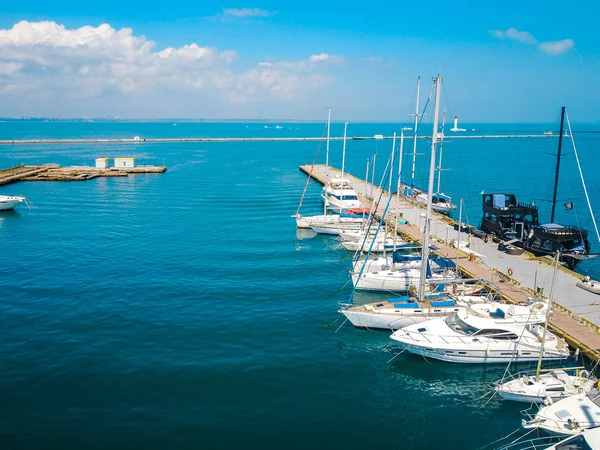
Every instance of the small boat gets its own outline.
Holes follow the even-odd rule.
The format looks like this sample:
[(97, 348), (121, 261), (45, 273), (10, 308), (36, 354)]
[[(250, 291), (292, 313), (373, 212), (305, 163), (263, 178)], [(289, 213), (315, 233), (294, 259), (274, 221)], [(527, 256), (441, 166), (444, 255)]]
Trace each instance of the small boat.
[(23, 202), (27, 201), (27, 197), (17, 196), (10, 196), (0, 195), (0, 211), (12, 210)]
[(593, 280), (592, 281), (588, 275), (584, 279), (576, 283), (576, 286), (583, 289), (593, 293), (596, 294), (600, 294), (600, 282)]
[(540, 409), (530, 420), (522, 419), (522, 427), (528, 429), (541, 429), (554, 434), (575, 435), (585, 430), (600, 427), (600, 390), (594, 389), (586, 393), (579, 394), (554, 402), (551, 399), (547, 401), (548, 404)]
[(573, 375), (569, 375), (565, 370), (557, 369), (549, 372), (532, 376), (524, 375), (515, 377), (509, 381), (502, 383), (498, 383), (495, 387), (495, 391), (503, 398), (507, 400), (530, 403), (542, 403), (548, 398), (557, 401), (576, 394), (590, 392), (597, 384), (598, 380), (588, 372), (584, 370)]

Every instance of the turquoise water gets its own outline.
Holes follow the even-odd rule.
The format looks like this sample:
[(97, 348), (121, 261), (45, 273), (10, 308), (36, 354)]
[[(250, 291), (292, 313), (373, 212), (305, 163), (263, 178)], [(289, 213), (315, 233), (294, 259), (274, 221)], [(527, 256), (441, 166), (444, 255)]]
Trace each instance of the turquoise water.
[[(21, 183), (0, 187), (0, 193), (26, 195), (37, 207), (0, 214), (0, 241), (2, 245), (0, 319), (0, 438), (6, 448), (221, 448), (324, 447), (421, 449), (425, 448), (476, 449), (519, 428), (521, 405), (491, 400), (484, 409), (480, 398), (490, 390), (490, 383), (501, 377), (504, 367), (468, 367), (434, 363), (402, 354), (389, 364), (395, 352), (387, 333), (339, 327), (337, 302), (347, 300), (350, 256), (335, 248), (335, 240), (320, 236), (309, 238), (297, 232), (293, 219), (306, 179), (297, 166), (313, 161), (318, 142), (264, 142), (260, 143), (196, 143), (174, 144), (0, 146), (0, 167), (35, 163), (92, 164), (95, 157), (136, 156), (139, 164), (167, 164), (166, 174), (72, 182)], [(453, 140), (445, 145), (443, 184), (456, 199), (463, 195), (471, 224), (480, 221), (480, 190), (513, 192), (525, 199), (551, 197), (553, 159), (542, 152), (554, 152), (555, 140)], [(322, 124), (281, 124), (293, 129), (264, 129), (264, 124), (244, 124), (60, 123), (0, 122), (0, 139), (26, 137), (109, 137), (197, 135), (215, 136), (288, 133), (321, 136)], [(575, 201), (575, 212), (559, 209), (559, 219), (576, 219), (592, 230), (571, 154), (564, 164), (565, 183), (560, 196)], [(594, 208), (599, 209), (600, 172), (585, 169), (597, 162), (598, 134), (584, 134), (576, 138)], [(391, 142), (349, 141), (347, 170), (364, 177), (366, 160), (377, 150), (380, 162), (387, 158)], [(348, 126), (352, 135), (394, 132), (395, 125), (361, 124)], [(303, 209), (305, 214), (320, 210), (318, 185), (311, 181)], [(333, 165), (341, 165), (341, 142), (334, 142), (330, 157)], [(585, 261), (580, 267), (599, 278), (598, 263)], [(532, 125), (495, 127), (503, 131), (528, 130)], [(427, 153), (427, 141), (422, 141), (419, 152)], [(333, 134), (339, 134), (343, 125), (335, 124)], [(377, 178), (384, 167), (378, 162)], [(416, 176), (424, 182), (423, 169)], [(595, 252), (600, 246), (592, 239)]]

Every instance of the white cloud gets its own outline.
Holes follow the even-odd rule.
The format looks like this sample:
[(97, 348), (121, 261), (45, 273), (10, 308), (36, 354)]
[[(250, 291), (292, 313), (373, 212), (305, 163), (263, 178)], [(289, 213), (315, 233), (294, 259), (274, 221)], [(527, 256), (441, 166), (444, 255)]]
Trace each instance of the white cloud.
[(528, 32), (524, 31), (520, 31), (513, 26), (505, 31), (497, 30), (490, 30), (490, 34), (495, 37), (501, 39), (505, 39), (515, 40), (523, 43), (534, 44), (538, 41)]
[(559, 55), (571, 49), (575, 46), (575, 42), (572, 39), (568, 38), (560, 41), (555, 41), (543, 42), (539, 45), (539, 49), (546, 53), (550, 55)]
[(309, 61), (312, 62), (321, 62), (325, 61), (336, 62), (341, 62), (345, 59), (343, 57), (332, 55), (330, 55), (326, 53), (322, 53), (318, 54), (314, 54), (309, 57)]
[[(307, 59), (299, 61), (261, 62), (249, 69), (235, 70), (231, 63), (239, 57), (238, 52), (190, 43), (177, 48), (156, 49), (156, 43), (143, 36), (136, 36), (130, 28), (116, 30), (107, 24), (70, 29), (54, 22), (31, 22), (21, 21), (9, 29), (0, 29), (0, 105), (7, 109), (6, 95), (21, 95), (21, 103), (27, 99), (54, 99), (48, 103), (58, 111), (63, 103), (80, 103), (90, 107), (106, 98), (122, 99), (123, 103), (156, 97), (160, 100), (165, 96), (179, 93), (186, 98), (209, 99), (215, 103), (303, 100), (309, 97), (309, 93), (330, 82), (332, 78), (320, 72), (320, 65)], [(340, 57), (316, 55), (318, 61), (339, 61)], [(158, 101), (155, 107), (159, 112), (162, 104)], [(82, 103), (81, 98), (89, 99)]]
[(275, 12), (270, 11), (258, 8), (223, 8), (223, 13), (222, 13), (224, 17), (235, 17), (239, 18), (258, 17), (266, 17), (271, 16), (275, 14)]
[(518, 41), (525, 44), (530, 44), (532, 45), (537, 44), (537, 48), (547, 54), (552, 55), (559, 55), (573, 48), (575, 44), (573, 40), (569, 38), (559, 41), (538, 42), (531, 33), (524, 31), (520, 31), (513, 26), (505, 31), (499, 30), (490, 30), (489, 33), (494, 37), (500, 39), (508, 39)]

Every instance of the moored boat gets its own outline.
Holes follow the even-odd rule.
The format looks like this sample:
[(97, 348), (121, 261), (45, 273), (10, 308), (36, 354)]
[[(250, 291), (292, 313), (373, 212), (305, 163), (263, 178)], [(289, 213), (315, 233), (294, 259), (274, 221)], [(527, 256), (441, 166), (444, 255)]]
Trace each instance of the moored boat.
[(18, 206), (22, 203), (27, 201), (26, 197), (18, 196), (12, 196), (0, 195), (0, 211), (12, 210)]

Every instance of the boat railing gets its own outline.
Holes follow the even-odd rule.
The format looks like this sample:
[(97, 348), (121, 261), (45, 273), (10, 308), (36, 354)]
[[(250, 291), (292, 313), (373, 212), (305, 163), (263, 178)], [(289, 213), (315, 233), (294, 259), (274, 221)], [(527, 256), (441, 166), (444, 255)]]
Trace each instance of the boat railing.
[(479, 336), (476, 334), (472, 334), (464, 337), (453, 335), (445, 335), (421, 332), (403, 329), (403, 332), (411, 339), (416, 342), (421, 341), (417, 337), (424, 339), (429, 343), (433, 343), (437, 340), (440, 340), (447, 344), (461, 343), (462, 344), (471, 344), (478, 341), (480, 337), (483, 337), (487, 341), (491, 341), (497, 343), (511, 343), (513, 342), (518, 345), (528, 347), (535, 350), (539, 349), (539, 340), (536, 338), (528, 336), (521, 336), (518, 340), (514, 341), (506, 339), (501, 339), (491, 336)]
[(546, 436), (527, 440), (515, 442), (498, 448), (495, 450), (525, 450), (536, 449), (534, 450), (546, 449), (547, 447), (555, 444), (566, 438), (565, 436)]

